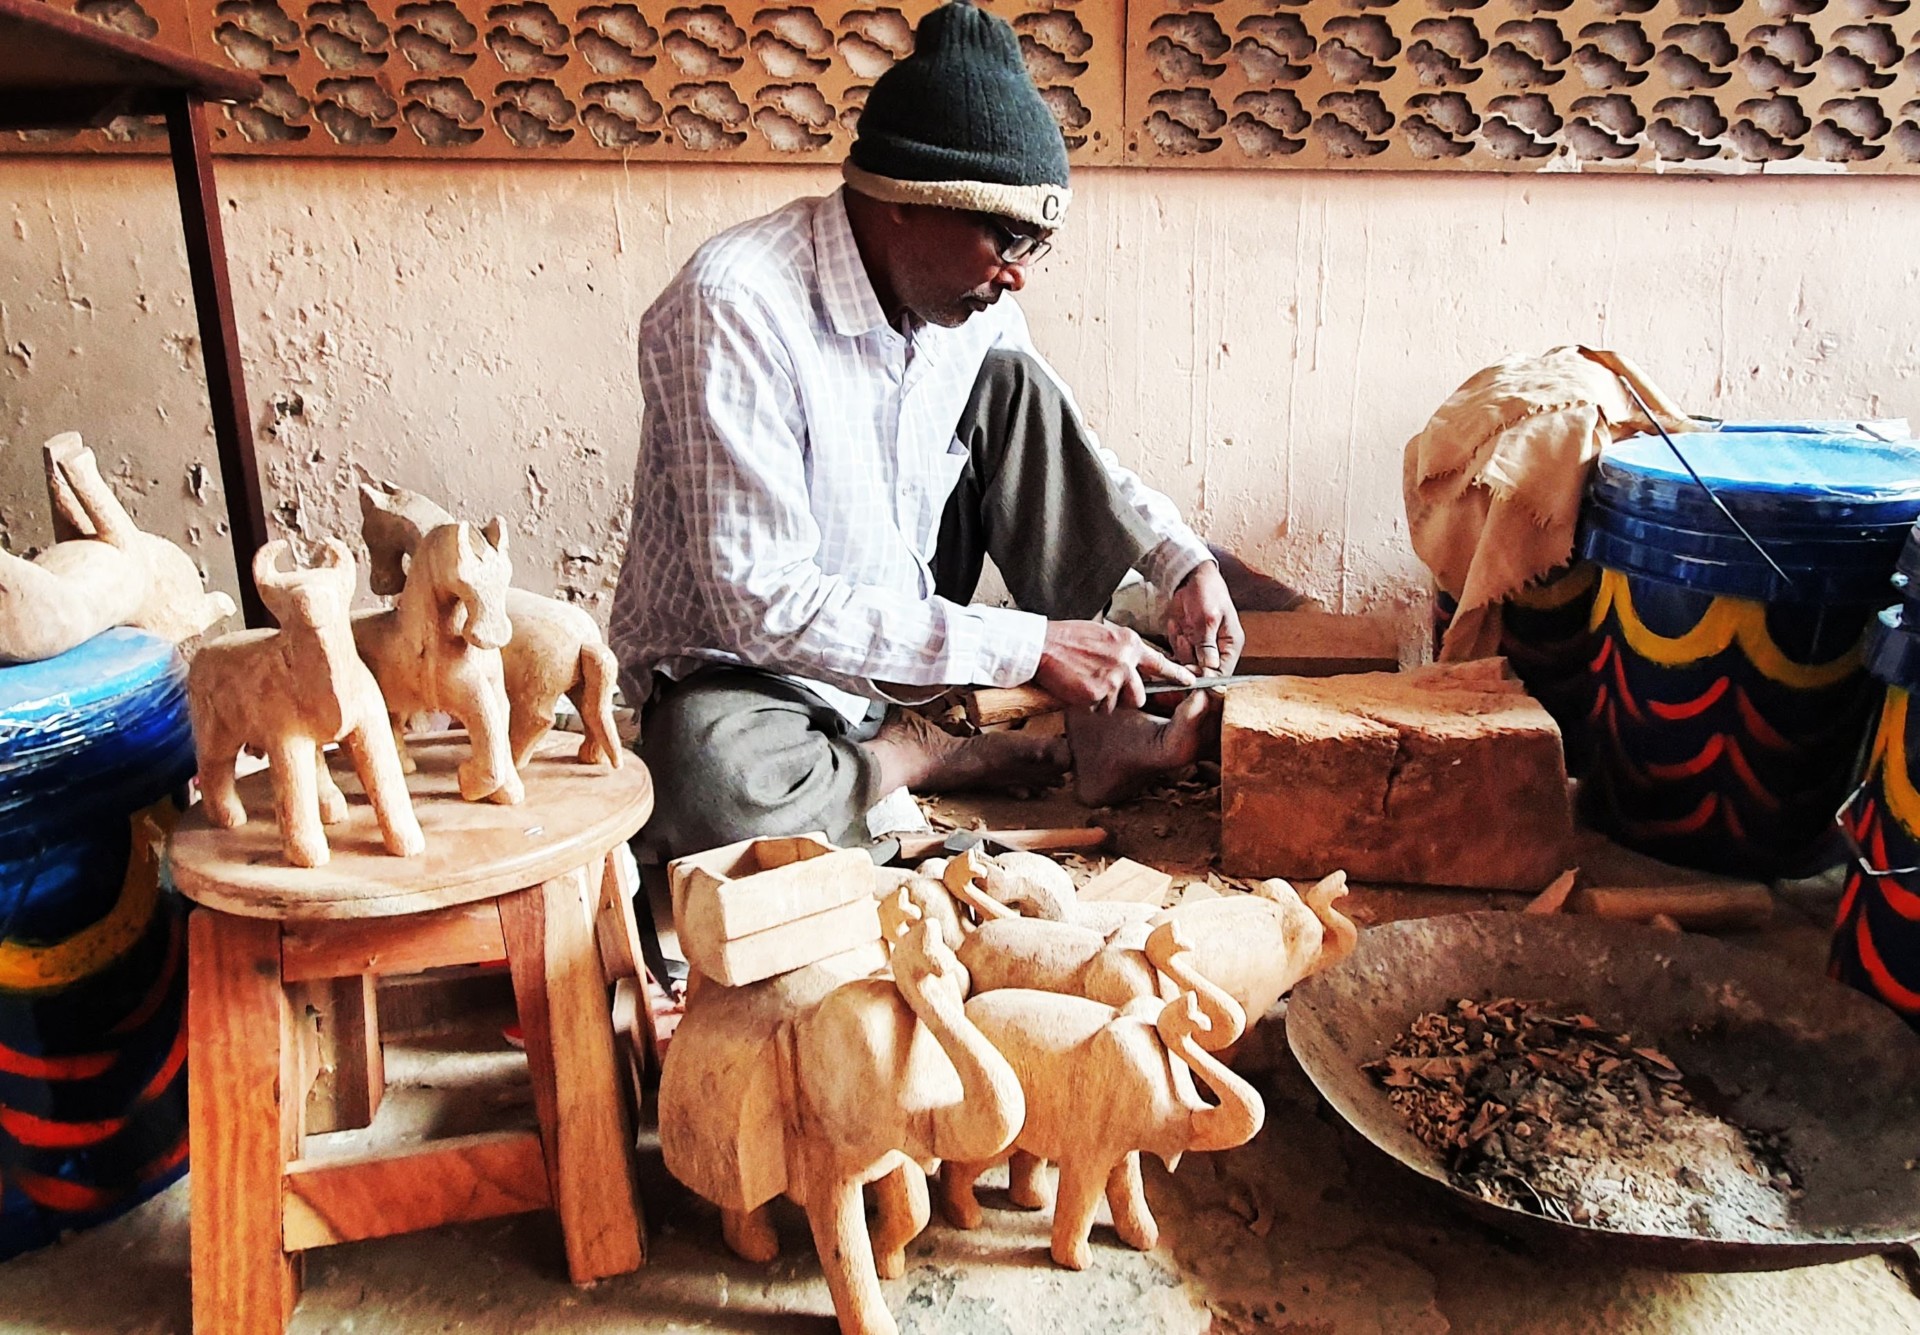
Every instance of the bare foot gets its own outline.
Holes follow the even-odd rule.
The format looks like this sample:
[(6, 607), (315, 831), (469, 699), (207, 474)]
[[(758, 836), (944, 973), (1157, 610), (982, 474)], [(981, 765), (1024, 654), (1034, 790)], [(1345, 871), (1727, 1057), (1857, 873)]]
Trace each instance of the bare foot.
[(877, 735), (863, 745), (880, 767), (879, 791), (888, 792), (902, 785), (913, 791), (932, 792), (1000, 785), (1015, 786), (1048, 783), (1058, 779), (1066, 769), (1070, 753), (1065, 738), (1037, 737), (1018, 732), (991, 732), (972, 737), (958, 737), (945, 732), (918, 713), (900, 709), (891, 714)]
[(1170, 718), (1164, 720), (1138, 710), (1118, 709), (1109, 715), (1087, 710), (1069, 711), (1066, 734), (1072, 750), (1076, 795), (1088, 806), (1104, 806), (1137, 794), (1159, 775), (1182, 768), (1200, 758), (1212, 726), (1217, 727), (1213, 693), (1197, 692), (1185, 698)]

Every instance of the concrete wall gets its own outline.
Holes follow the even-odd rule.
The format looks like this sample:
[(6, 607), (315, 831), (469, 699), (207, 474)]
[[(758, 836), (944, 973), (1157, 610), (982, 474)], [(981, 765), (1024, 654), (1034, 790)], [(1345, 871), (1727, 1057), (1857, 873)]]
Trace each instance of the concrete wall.
[[(1915, 415), (1918, 179), (1758, 179), (1082, 171), (1071, 224), (1023, 298), (1042, 346), (1067, 376), (1109, 444), (1184, 507), (1204, 534), (1239, 546), (1345, 609), (1419, 603), (1423, 572), (1406, 546), (1398, 482), (1401, 446), (1460, 380), (1503, 352), (1584, 340), (1628, 352), (1695, 411), (1724, 415)], [(503, 512), (515, 529), (522, 583), (603, 601), (622, 549), (638, 418), (633, 341), (639, 314), (693, 247), (718, 228), (835, 182), (819, 170), (222, 161), (220, 178), (242, 340), (270, 511), (297, 534), (356, 531), (352, 483), (389, 476), (476, 515)], [(230, 580), (214, 456), (169, 176), (158, 161), (0, 158), (0, 540), (21, 551), (47, 538), (37, 446), (56, 430), (82, 430), (148, 527), (196, 549), (219, 580)]]

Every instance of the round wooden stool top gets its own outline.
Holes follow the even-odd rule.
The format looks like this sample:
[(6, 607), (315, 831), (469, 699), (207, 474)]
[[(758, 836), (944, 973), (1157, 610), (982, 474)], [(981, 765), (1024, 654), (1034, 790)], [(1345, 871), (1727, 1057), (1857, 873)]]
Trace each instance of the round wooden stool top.
[(385, 917), (471, 903), (541, 883), (596, 862), (618, 843), (635, 834), (651, 814), (654, 788), (643, 764), (629, 753), (620, 769), (575, 761), (580, 736), (556, 731), (543, 740), (522, 776), (527, 796), (518, 806), (461, 800), (455, 770), (470, 752), (465, 734), (442, 734), (408, 741), (418, 771), (407, 778), (413, 806), (426, 840), (425, 853), (408, 859), (387, 854), (378, 825), (346, 756), (331, 754), (333, 774), (350, 801), (347, 819), (325, 828), (331, 857), (322, 868), (288, 866), (276, 822), (270, 775), (265, 769), (241, 779), (237, 787), (250, 815), (246, 825), (231, 831), (212, 827), (198, 803), (182, 817), (168, 844), (172, 878), (182, 893), (202, 906), (245, 917), (296, 920)]

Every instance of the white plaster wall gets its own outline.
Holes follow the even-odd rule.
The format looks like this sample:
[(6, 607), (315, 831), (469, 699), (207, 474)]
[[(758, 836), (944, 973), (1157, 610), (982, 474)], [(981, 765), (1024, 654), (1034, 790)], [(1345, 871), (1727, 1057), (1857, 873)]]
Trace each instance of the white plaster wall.
[[(1111, 446), (1184, 507), (1203, 533), (1241, 548), (1346, 609), (1419, 603), (1423, 574), (1405, 544), (1398, 484), (1401, 446), (1461, 379), (1504, 352), (1585, 340), (1628, 352), (1695, 411), (1724, 415), (1920, 415), (1914, 378), (1920, 179), (1689, 179), (1082, 171), (1071, 224), (1023, 297), (1040, 341)], [(238, 316), (271, 513), (304, 535), (357, 529), (352, 483), (389, 476), (476, 514), (507, 514), (523, 582), (604, 605), (622, 546), (638, 417), (633, 340), (639, 315), (673, 270), (713, 230), (834, 182), (821, 170), (222, 161), (219, 168)], [(126, 488), (143, 523), (198, 550), (218, 579), (230, 580), (195, 333), (168, 173), (159, 162), (0, 158), (0, 538), (19, 551), (46, 540), (37, 445), (56, 430), (81, 429)]]

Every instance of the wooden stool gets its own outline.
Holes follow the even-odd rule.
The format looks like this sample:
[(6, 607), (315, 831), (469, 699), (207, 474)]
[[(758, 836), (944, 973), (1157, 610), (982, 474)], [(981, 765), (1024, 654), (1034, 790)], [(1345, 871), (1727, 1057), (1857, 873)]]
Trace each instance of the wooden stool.
[[(419, 858), (386, 855), (371, 810), (345, 771), (336, 775), (351, 801), (348, 819), (327, 829), (332, 859), (321, 869), (284, 864), (266, 773), (240, 782), (252, 820), (234, 832), (212, 828), (197, 805), (183, 818), (170, 843), (172, 877), (197, 906), (188, 924), (193, 1328), (204, 1335), (282, 1333), (299, 1295), (299, 1254), (313, 1247), (543, 1208), (558, 1212), (572, 1281), (580, 1284), (635, 1270), (643, 1261), (642, 1231), (631, 1178), (632, 1136), (609, 1002), (610, 974), (632, 976), (632, 862), (624, 845), (652, 811), (652, 784), (633, 757), (618, 771), (574, 761), (577, 737), (550, 734), (525, 772), (526, 801), (515, 806), (460, 801), (454, 769), (469, 751), (464, 735), (416, 740), (410, 788), (428, 846)], [(367, 1124), (385, 1083), (372, 998), (376, 976), (503, 960), (509, 965), (530, 1069), (539, 1129), (471, 1135), (348, 1158), (304, 1159), (307, 1095), (322, 1064), (307, 1007), (338, 1003), (338, 1099), (345, 1125)]]

